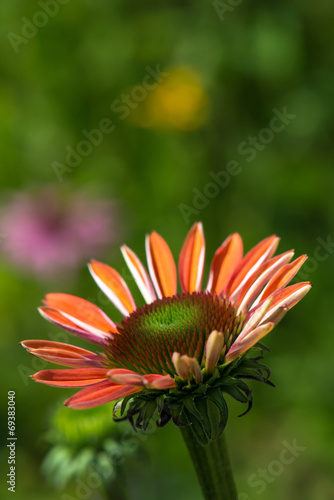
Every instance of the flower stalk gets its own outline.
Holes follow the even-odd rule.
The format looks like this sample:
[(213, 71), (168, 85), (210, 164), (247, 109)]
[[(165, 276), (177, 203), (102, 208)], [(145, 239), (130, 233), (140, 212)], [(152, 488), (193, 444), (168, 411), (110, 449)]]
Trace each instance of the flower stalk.
[(217, 439), (211, 442), (209, 445), (203, 446), (198, 442), (189, 426), (185, 426), (180, 428), (185, 442), (192, 460), (202, 491), (205, 500), (237, 500), (237, 493), (227, 446), (224, 433)]

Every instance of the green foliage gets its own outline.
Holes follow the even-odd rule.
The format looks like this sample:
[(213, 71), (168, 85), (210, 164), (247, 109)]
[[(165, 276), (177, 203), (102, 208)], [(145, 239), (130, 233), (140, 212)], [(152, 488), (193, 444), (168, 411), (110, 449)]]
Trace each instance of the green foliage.
[[(22, 34), (24, 17), (31, 21), (41, 3), (15, 0), (0, 3), (2, 41), (0, 49), (0, 120), (1, 200), (13, 190), (27, 191), (47, 183), (70, 193), (86, 191), (98, 198), (118, 199), (121, 203), (118, 215), (119, 237), (144, 259), (144, 234), (155, 229), (168, 241), (176, 258), (188, 229), (195, 220), (203, 220), (207, 244), (206, 281), (209, 263), (216, 248), (230, 232), (240, 231), (247, 249), (272, 232), (281, 236), (281, 252), (295, 247), (297, 256), (305, 252), (311, 257), (300, 278), (314, 282), (314, 289), (268, 337), (271, 370), (277, 389), (273, 391), (259, 383), (254, 392), (256, 407), (245, 419), (236, 419), (240, 404), (229, 401), (230, 418), (226, 429), (240, 491), (255, 499), (257, 490), (248, 484), (248, 477), (277, 457), (282, 441), (297, 438), (308, 450), (271, 483), (267, 483), (264, 497), (272, 500), (330, 498), (334, 487), (332, 475), (333, 452), (333, 398), (327, 396), (334, 390), (332, 317), (334, 256), (320, 241), (334, 233), (332, 126), (334, 117), (332, 52), (333, 42), (333, 2), (245, 1), (226, 11), (222, 21), (212, 2), (171, 0), (162, 2), (121, 0), (93, 2), (68, 2), (15, 54), (7, 33)], [(122, 316), (100, 296), (85, 267), (77, 277), (42, 285), (39, 277), (23, 275), (2, 259), (0, 266), (0, 339), (4, 390), (17, 390), (17, 427), (20, 433), (19, 489), (15, 500), (59, 500), (59, 495), (41, 483), (39, 468), (45, 451), (39, 437), (45, 427), (43, 411), (59, 397), (69, 397), (73, 390), (51, 390), (31, 382), (28, 375), (52, 365), (28, 358), (17, 344), (24, 338), (49, 338), (60, 331), (42, 320), (35, 310), (46, 291), (62, 291), (94, 300), (117, 322)], [(132, 87), (141, 84), (147, 73), (146, 66), (166, 71), (175, 67), (189, 67), (197, 74), (209, 102), (207, 121), (193, 130), (141, 128), (133, 115), (145, 108), (145, 100), (123, 120), (110, 106)], [(137, 464), (132, 470), (133, 497), (140, 500), (201, 498), (184, 449), (175, 426), (168, 426), (142, 441), (153, 457), (151, 464)], [(116, 128), (71, 171), (64, 171), (61, 183), (52, 165), (54, 161), (64, 164), (67, 146), (74, 148), (85, 138), (81, 131), (97, 129), (104, 118), (111, 119)], [(260, 130), (270, 127), (274, 108), (281, 112), (285, 108), (296, 117), (266, 145)], [(105, 259), (127, 279), (126, 267), (117, 248), (111, 248)], [(225, 386), (224, 397), (243, 398), (235, 386)], [(132, 280), (127, 281), (138, 305), (144, 303)], [(1, 405), (1, 419), (6, 420), (5, 404)], [(249, 144), (249, 137), (255, 138), (257, 146)], [(221, 185), (212, 179), (220, 173)]]

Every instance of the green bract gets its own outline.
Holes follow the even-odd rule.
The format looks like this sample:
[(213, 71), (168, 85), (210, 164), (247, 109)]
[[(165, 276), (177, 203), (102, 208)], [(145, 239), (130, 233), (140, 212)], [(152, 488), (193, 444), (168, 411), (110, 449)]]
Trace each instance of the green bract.
[[(252, 392), (244, 380), (251, 379), (274, 386), (269, 380), (271, 370), (260, 362), (266, 349), (261, 343), (251, 351), (260, 350), (260, 355), (249, 358), (245, 356), (230, 364), (217, 366), (213, 374), (209, 376), (202, 370), (204, 381), (200, 384), (187, 383), (178, 378), (178, 387), (165, 391), (147, 390), (143, 391), (136, 396), (127, 396), (122, 402), (115, 405), (113, 418), (117, 421), (128, 419), (135, 429), (147, 430), (148, 426), (154, 422), (159, 427), (163, 427), (171, 420), (178, 426), (189, 426), (198, 442), (203, 445), (207, 445), (221, 435), (226, 425), (228, 417), (228, 407), (225, 399), (226, 393), (241, 403), (248, 404), (248, 408), (242, 415), (246, 414), (252, 407)], [(120, 416), (116, 416), (119, 410)]]

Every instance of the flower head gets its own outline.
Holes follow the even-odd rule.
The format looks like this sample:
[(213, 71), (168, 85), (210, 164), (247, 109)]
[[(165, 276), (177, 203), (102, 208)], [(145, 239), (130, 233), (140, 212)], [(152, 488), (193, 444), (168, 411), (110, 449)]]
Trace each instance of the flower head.
[(181, 292), (177, 291), (177, 270), (171, 251), (162, 237), (154, 231), (146, 237), (146, 247), (149, 273), (135, 253), (126, 246), (122, 247), (123, 256), (146, 302), (144, 306), (137, 306), (126, 284), (117, 271), (102, 263), (93, 260), (89, 267), (94, 280), (124, 316), (121, 324), (116, 324), (97, 306), (77, 297), (58, 293), (48, 294), (40, 311), (45, 318), (66, 330), (99, 346), (101, 352), (95, 353), (66, 344), (34, 340), (23, 341), (22, 345), (32, 354), (49, 361), (67, 366), (73, 369), (43, 370), (32, 376), (35, 381), (55, 386), (84, 388), (64, 403), (71, 408), (90, 408), (112, 401), (122, 400), (122, 405), (115, 405), (136, 427), (146, 428), (154, 415), (158, 415), (158, 425), (163, 425), (171, 419), (178, 425), (191, 425), (197, 438), (204, 444), (218, 436), (224, 428), (227, 420), (227, 407), (224, 397), (224, 392), (251, 407), (251, 392), (243, 379), (251, 378), (268, 383), (269, 369), (260, 363), (261, 356), (247, 359), (246, 354), (253, 351), (254, 347), (261, 350), (265, 347), (258, 343), (311, 288), (309, 281), (287, 286), (306, 259), (305, 255), (291, 262), (294, 251), (289, 251), (274, 257), (279, 240), (276, 236), (267, 237), (243, 256), (242, 238), (237, 233), (230, 235), (217, 250), (212, 260), (207, 285), (202, 287), (205, 247), (204, 235), (201, 223), (196, 223), (187, 236), (180, 253), (178, 270)]

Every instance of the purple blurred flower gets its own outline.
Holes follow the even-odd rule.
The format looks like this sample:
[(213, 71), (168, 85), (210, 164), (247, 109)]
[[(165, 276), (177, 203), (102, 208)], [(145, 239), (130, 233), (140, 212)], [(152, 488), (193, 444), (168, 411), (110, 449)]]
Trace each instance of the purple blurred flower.
[(115, 216), (115, 204), (107, 201), (98, 201), (89, 199), (82, 195), (63, 196), (51, 188), (44, 188), (36, 194), (16, 193), (8, 204), (1, 209), (0, 224), (0, 232), (3, 236), (1, 244), (1, 252), (17, 267), (41, 275), (50, 277), (76, 269), (80, 265), (88, 260), (92, 255), (99, 256), (108, 245), (114, 243), (117, 235), (114, 224)]

